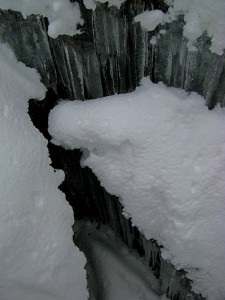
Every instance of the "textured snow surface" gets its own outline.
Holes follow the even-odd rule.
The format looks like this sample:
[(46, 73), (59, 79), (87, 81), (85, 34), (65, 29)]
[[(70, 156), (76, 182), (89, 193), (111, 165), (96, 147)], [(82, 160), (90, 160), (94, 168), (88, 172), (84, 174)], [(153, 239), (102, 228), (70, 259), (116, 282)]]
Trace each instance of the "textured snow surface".
[(183, 15), (186, 23), (183, 30), (183, 34), (190, 42), (190, 47), (192, 47), (200, 36), (205, 33), (211, 38), (211, 45), (210, 50), (214, 53), (221, 55), (223, 54), (225, 47), (225, 0), (165, 0), (163, 1), (169, 5), (169, 9), (167, 14), (164, 14), (158, 10), (147, 11), (135, 17), (134, 20), (141, 23), (142, 27), (150, 31), (154, 30), (156, 26), (160, 23), (170, 22), (176, 19), (177, 16)]
[(80, 33), (77, 29), (77, 24), (83, 24), (83, 20), (81, 18), (79, 5), (76, 3), (71, 4), (69, 0), (7, 0), (0, 0), (0, 9), (10, 9), (21, 12), (24, 18), (32, 14), (36, 14), (44, 16), (48, 18), (49, 22), (48, 35), (55, 39), (58, 35), (66, 34), (67, 35), (72, 35)]
[(18, 63), (9, 49), (1, 44), (0, 49), (0, 99), (1, 103), (0, 110), (0, 136), (1, 140), (0, 147), (0, 239), (0, 300), (38, 300), (43, 299), (47, 300), (60, 299), (73, 300), (71, 299), (82, 300), (87, 299), (86, 280), (86, 275), (84, 270), (85, 258), (72, 241), (72, 231), (71, 227), (74, 221), (71, 207), (67, 203), (64, 196), (57, 188), (63, 178), (63, 172), (56, 172), (49, 166), (51, 162), (48, 156), (47, 147), (47, 142), (40, 133), (33, 125), (27, 113), (29, 97), (41, 99), (45, 94), (45, 87), (41, 83), (38, 75), (35, 70), (25, 67), (22, 63)]
[(118, 8), (119, 9), (122, 3), (126, 1), (127, 0), (83, 0), (83, 2), (87, 9), (90, 9), (95, 10), (97, 2), (98, 3), (104, 3), (108, 2), (109, 7), (112, 6), (114, 6)]
[(174, 88), (168, 88), (162, 84), (152, 84), (149, 79), (143, 79), (143, 86), (131, 93), (89, 101), (63, 101), (51, 111), (49, 118), (49, 131), (53, 138), (54, 143), (69, 149), (80, 148), (85, 148), (82, 162), (82, 166), (88, 166), (92, 169), (108, 192), (119, 196), (124, 207), (124, 212), (147, 238), (154, 238), (165, 247), (163, 251), (163, 256), (169, 259), (179, 268), (184, 268), (189, 271), (188, 277), (194, 280), (194, 288), (196, 292), (201, 292), (212, 300), (222, 300), (225, 294), (224, 282), (225, 278), (225, 190), (224, 186), (225, 176), (225, 114), (224, 109), (217, 107), (213, 111), (208, 110), (202, 97), (195, 93), (187, 95), (182, 91)]

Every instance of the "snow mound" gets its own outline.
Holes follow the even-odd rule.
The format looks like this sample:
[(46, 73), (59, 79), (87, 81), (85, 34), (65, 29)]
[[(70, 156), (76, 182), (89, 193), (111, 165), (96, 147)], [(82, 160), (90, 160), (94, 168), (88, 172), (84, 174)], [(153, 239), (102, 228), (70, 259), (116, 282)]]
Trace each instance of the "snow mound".
[(49, 166), (51, 162), (48, 156), (47, 147), (47, 142), (37, 129), (33, 125), (27, 113), (29, 97), (41, 99), (45, 94), (45, 88), (41, 82), (36, 70), (25, 67), (22, 63), (18, 63), (12, 53), (6, 46), (0, 45), (0, 98), (1, 102), (0, 113), (0, 173), (1, 177), (0, 184), (0, 269), (0, 299), (9, 300), (16, 300), (61, 299), (72, 300), (76, 294), (76, 300), (82, 300), (87, 299), (86, 276), (84, 269), (85, 259), (83, 255), (74, 245), (72, 239), (73, 233), (71, 227), (74, 221), (71, 207), (67, 203), (64, 196), (57, 188), (63, 178), (63, 172), (56, 172)]
[(77, 24), (83, 24), (83, 20), (81, 18), (79, 5), (76, 3), (71, 4), (69, 0), (16, 0), (0, 0), (0, 9), (9, 9), (21, 12), (24, 18), (32, 14), (42, 15), (48, 18), (49, 24), (48, 33), (50, 37), (55, 38), (64, 34), (72, 36), (81, 32), (77, 28)]
[(140, 22), (142, 27), (150, 31), (154, 30), (157, 25), (173, 21), (179, 16), (182, 15), (184, 16), (185, 25), (183, 31), (183, 35), (188, 39), (190, 43), (190, 47), (193, 46), (198, 38), (205, 33), (211, 38), (211, 45), (210, 49), (212, 53), (215, 53), (219, 55), (223, 55), (225, 47), (225, 0), (165, 0), (163, 1), (170, 6), (166, 15), (161, 11), (157, 10), (147, 11), (135, 17), (133, 21)]
[(224, 109), (217, 107), (212, 111), (208, 110), (202, 97), (195, 93), (188, 95), (183, 91), (173, 88), (168, 88), (161, 83), (157, 84), (151, 83), (149, 79), (144, 79), (142, 87), (138, 88), (132, 93), (88, 101), (63, 101), (52, 110), (49, 117), (49, 131), (53, 138), (53, 142), (68, 149), (85, 148), (81, 165), (90, 167), (108, 192), (119, 197), (124, 207), (124, 216), (131, 217), (132, 221), (147, 238), (153, 238), (164, 246), (163, 255), (165, 259), (169, 259), (178, 268), (185, 268), (188, 272), (188, 277), (194, 281), (194, 290), (208, 296), (212, 300), (221, 300), (225, 294), (224, 280), (225, 276), (225, 191), (224, 187), (225, 175), (225, 114)]

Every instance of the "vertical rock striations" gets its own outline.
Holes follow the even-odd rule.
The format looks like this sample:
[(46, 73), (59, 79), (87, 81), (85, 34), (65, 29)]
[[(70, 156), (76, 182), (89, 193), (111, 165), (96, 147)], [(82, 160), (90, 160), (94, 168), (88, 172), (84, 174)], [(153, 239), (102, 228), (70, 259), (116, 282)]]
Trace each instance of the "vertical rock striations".
[[(195, 49), (188, 49), (186, 40), (182, 37), (183, 20), (181, 19), (156, 29), (152, 34), (142, 30), (139, 24), (133, 22), (133, 17), (144, 10), (157, 8), (166, 11), (166, 7), (162, 1), (128, 1), (122, 5), (120, 10), (113, 7), (109, 8), (107, 4), (99, 4), (94, 12), (86, 9), (80, 0), (82, 15), (85, 21), (83, 28), (83, 34), (75, 37), (61, 36), (56, 39), (50, 38), (47, 34), (48, 19), (38, 16), (31, 16), (25, 19), (17, 12), (0, 10), (0, 39), (11, 47), (19, 60), (23, 62), (28, 66), (36, 68), (41, 76), (41, 80), (50, 91), (44, 102), (38, 102), (34, 100), (30, 102), (30, 115), (35, 125), (49, 138), (47, 131), (47, 121), (48, 111), (52, 108), (59, 97), (73, 99), (91, 99), (109, 95), (128, 92), (134, 90), (143, 76), (149, 75), (154, 82), (162, 81), (170, 86), (181, 87), (188, 91), (195, 91), (204, 96), (208, 107), (212, 108), (218, 103), (225, 106), (225, 55), (221, 56), (213, 54), (209, 51), (209, 39), (205, 36), (200, 37)], [(67, 151), (59, 147), (49, 144), (49, 149), (54, 168), (64, 169), (66, 178), (61, 188), (66, 194), (69, 202), (74, 208), (76, 218), (87, 218), (110, 225), (115, 232), (119, 234), (130, 249), (134, 249), (150, 267), (161, 283), (161, 294), (166, 293), (172, 299), (203, 299), (191, 292), (191, 283), (185, 277), (184, 271), (178, 271), (168, 262), (162, 259), (160, 252), (160, 248), (155, 241), (147, 241), (141, 233), (122, 215), (122, 207), (118, 200), (111, 196), (102, 189), (98, 181), (89, 169), (81, 169), (79, 164), (80, 156), (80, 151)], [(156, 38), (156, 44), (151, 42), (153, 34)]]
[[(73, 99), (90, 99), (118, 93), (123, 93), (131, 91), (139, 84), (142, 77), (149, 74), (154, 82), (162, 81), (168, 85), (183, 88), (189, 91), (195, 91), (205, 97), (207, 105), (212, 108), (218, 103), (224, 105), (225, 55), (219, 56), (209, 51), (210, 41), (205, 35), (199, 38), (195, 48), (188, 48), (187, 41), (182, 35), (183, 27), (183, 22), (182, 18), (169, 24), (161, 26), (151, 33), (142, 30), (139, 23), (133, 23), (133, 17), (145, 9), (159, 8), (165, 11), (166, 7), (159, 1), (150, 1), (139, 1), (126, 1), (119, 10), (114, 7), (109, 8), (107, 4), (99, 4), (95, 11), (87, 10), (80, 0), (81, 10), (85, 22), (82, 29), (83, 33), (74, 37), (61, 36), (56, 39), (49, 38), (47, 34), (48, 19), (33, 15), (25, 19), (17, 12), (0, 10), (0, 38), (3, 42), (7, 42), (14, 51), (18, 59), (30, 67), (34, 67), (38, 70), (45, 85), (52, 88), (56, 92), (60, 89), (66, 90), (66, 97)], [(153, 34), (157, 41), (154, 45), (150, 42)]]

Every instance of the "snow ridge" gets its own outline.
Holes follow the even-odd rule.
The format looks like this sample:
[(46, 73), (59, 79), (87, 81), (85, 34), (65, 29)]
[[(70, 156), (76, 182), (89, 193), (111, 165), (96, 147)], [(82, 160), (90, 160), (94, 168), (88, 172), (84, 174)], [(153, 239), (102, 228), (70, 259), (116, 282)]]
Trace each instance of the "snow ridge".
[(157, 84), (151, 83), (149, 79), (144, 79), (142, 87), (138, 88), (132, 93), (88, 101), (63, 101), (51, 111), (49, 118), (49, 131), (53, 138), (53, 142), (68, 149), (81, 148), (87, 149), (82, 160), (82, 165), (90, 167), (108, 192), (119, 197), (124, 207), (124, 216), (131, 217), (132, 221), (147, 238), (155, 238), (159, 244), (164, 245), (163, 257), (170, 260), (176, 267), (188, 270), (188, 277), (194, 281), (194, 289), (196, 293), (202, 293), (212, 300), (222, 300), (225, 293), (224, 283), (225, 257), (225, 192), (224, 188), (225, 174), (225, 132), (224, 128), (225, 118), (224, 109), (217, 107), (211, 111), (206, 108), (204, 99), (196, 93), (187, 94), (183, 91), (173, 88), (168, 88), (161, 83)]

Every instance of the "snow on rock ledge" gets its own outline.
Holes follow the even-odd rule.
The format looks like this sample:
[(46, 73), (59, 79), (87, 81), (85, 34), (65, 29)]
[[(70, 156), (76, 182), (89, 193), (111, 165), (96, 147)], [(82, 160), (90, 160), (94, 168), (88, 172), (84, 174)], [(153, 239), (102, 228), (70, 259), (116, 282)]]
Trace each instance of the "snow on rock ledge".
[(170, 260), (178, 269), (183, 268), (188, 271), (188, 277), (194, 281), (194, 292), (206, 295), (212, 300), (221, 300), (225, 292), (224, 288), (225, 268), (225, 236), (224, 232), (225, 220), (225, 194), (224, 187), (225, 173), (224, 169), (225, 161), (225, 132), (224, 128), (225, 116), (224, 109), (217, 107), (212, 111), (208, 110), (202, 97), (195, 93), (187, 95), (179, 89), (168, 88), (162, 84), (153, 84), (148, 79), (144, 79), (143, 86), (132, 93), (84, 102), (80, 101), (63, 101), (51, 111), (49, 118), (49, 131), (53, 138), (54, 143), (69, 149), (80, 148), (85, 148), (82, 164), (91, 168), (107, 191), (121, 198), (125, 215), (132, 218), (132, 221), (147, 238), (153, 238), (163, 245), (163, 257)]
[(9, 9), (21, 12), (24, 18), (32, 14), (42, 15), (48, 18), (49, 24), (48, 33), (50, 37), (55, 38), (64, 34), (72, 36), (81, 32), (77, 28), (77, 24), (83, 24), (83, 20), (81, 18), (79, 5), (76, 3), (72, 4), (69, 0), (28, 0), (0, 0), (0, 9)]
[(0, 97), (1, 101), (0, 114), (0, 167), (1, 178), (0, 185), (0, 266), (1, 270), (0, 277), (0, 299), (9, 300), (35, 300), (40, 299), (51, 300), (55, 299), (72, 300), (85, 300), (88, 296), (86, 285), (86, 275), (84, 270), (85, 260), (84, 256), (74, 245), (72, 239), (73, 233), (71, 227), (74, 221), (72, 209), (67, 203), (64, 196), (57, 188), (63, 178), (62, 172), (56, 172), (49, 166), (51, 162), (48, 156), (47, 147), (47, 142), (37, 129), (33, 125), (27, 113), (29, 98), (42, 98), (45, 94), (45, 87), (40, 82), (39, 76), (35, 70), (25, 67), (22, 63), (18, 63), (12, 53), (6, 46), (0, 45)]
[(211, 38), (211, 45), (210, 49), (212, 53), (215, 53), (219, 55), (223, 55), (225, 47), (225, 0), (165, 0), (163, 1), (170, 6), (169, 7), (167, 14), (165, 14), (159, 10), (146, 11), (139, 15), (134, 18), (134, 21), (141, 23), (141, 26), (149, 31), (153, 31), (157, 25), (171, 22), (175, 20), (180, 15), (184, 16), (185, 26), (184, 24), (183, 35), (190, 41), (190, 48), (194, 45), (198, 38), (206, 32), (207, 36)]

